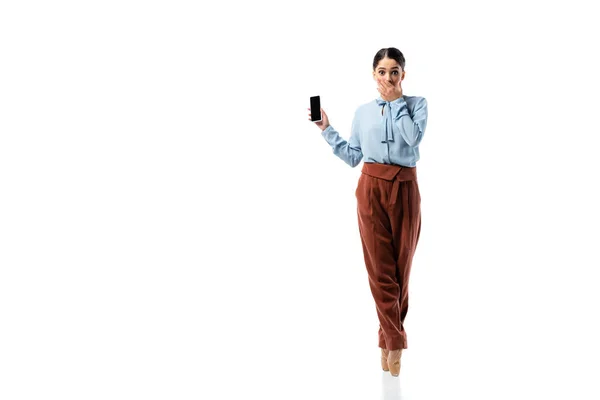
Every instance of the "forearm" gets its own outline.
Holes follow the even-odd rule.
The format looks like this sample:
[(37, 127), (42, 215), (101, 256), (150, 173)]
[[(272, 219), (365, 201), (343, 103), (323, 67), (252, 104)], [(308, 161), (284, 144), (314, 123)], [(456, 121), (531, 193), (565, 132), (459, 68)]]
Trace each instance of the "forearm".
[(404, 115), (395, 122), (398, 129), (402, 138), (409, 146), (413, 147), (418, 146), (422, 139), (423, 133), (418, 125), (413, 120), (409, 115)]
[(354, 147), (349, 144), (349, 142), (342, 138), (336, 130), (330, 125), (326, 129), (321, 132), (324, 139), (328, 142), (332, 149), (334, 154), (348, 164), (349, 166), (354, 167), (359, 164), (363, 157), (362, 150), (358, 147)]
[(412, 116), (410, 114), (405, 100), (401, 99), (393, 105), (392, 111), (394, 119), (394, 124), (401, 137), (409, 146), (414, 147), (418, 146), (422, 140), (427, 122), (427, 103), (425, 98), (421, 98), (415, 108)]

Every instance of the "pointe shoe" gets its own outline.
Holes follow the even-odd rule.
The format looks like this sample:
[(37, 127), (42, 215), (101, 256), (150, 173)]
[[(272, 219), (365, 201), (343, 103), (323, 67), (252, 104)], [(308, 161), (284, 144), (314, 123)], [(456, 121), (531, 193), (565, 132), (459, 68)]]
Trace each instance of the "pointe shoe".
[(385, 371), (389, 371), (388, 362), (388, 356), (389, 350), (381, 348), (381, 365), (383, 370)]
[(402, 348), (397, 350), (393, 350), (389, 351), (387, 358), (388, 358), (388, 366), (390, 373), (394, 376), (398, 376), (400, 371), (400, 360), (402, 352)]

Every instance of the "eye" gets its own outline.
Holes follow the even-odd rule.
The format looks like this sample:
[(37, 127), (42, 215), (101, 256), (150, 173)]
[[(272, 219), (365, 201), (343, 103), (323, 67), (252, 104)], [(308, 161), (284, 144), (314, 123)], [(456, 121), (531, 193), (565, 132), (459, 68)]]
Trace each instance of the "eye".
[(381, 70), (379, 71), (380, 75), (383, 73), (383, 70)]
[(394, 71), (394, 72), (397, 76), (398, 72), (398, 71)]

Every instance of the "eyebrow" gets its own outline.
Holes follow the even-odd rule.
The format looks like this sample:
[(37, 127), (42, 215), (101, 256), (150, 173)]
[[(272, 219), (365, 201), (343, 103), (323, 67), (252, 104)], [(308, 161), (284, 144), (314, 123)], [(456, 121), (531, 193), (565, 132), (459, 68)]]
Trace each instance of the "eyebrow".
[[(395, 66), (397, 67), (393, 67), (390, 69), (399, 69), (399, 67)], [(378, 67), (378, 69), (385, 69), (385, 67)]]

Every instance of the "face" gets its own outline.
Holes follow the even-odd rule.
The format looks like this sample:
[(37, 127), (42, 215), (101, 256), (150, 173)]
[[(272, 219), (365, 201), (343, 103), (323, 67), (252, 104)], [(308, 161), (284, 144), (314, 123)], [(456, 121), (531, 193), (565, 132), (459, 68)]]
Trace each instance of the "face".
[(394, 60), (386, 57), (379, 61), (378, 65), (373, 72), (373, 77), (376, 82), (379, 79), (384, 79), (391, 83), (395, 86), (399, 86), (401, 82), (404, 78), (405, 72), (401, 69), (399, 64)]

